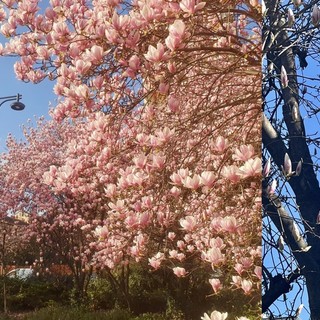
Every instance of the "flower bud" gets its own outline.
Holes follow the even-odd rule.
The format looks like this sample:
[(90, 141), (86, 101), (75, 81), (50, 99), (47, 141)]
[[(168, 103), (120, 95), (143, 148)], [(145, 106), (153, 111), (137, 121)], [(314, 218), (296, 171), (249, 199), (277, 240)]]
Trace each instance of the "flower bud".
[(293, 12), (291, 8), (288, 9), (288, 15), (287, 13), (288, 17), (288, 21), (287, 19), (288, 25), (290, 27), (292, 27), (295, 21), (295, 18)]
[(281, 72), (280, 76), (282, 88), (286, 88), (288, 85), (288, 78), (286, 70), (284, 66), (281, 67)]

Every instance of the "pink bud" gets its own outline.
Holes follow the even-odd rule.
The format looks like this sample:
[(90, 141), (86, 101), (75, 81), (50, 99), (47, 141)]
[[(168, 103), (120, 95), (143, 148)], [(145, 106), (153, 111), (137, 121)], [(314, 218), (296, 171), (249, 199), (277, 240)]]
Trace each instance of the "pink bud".
[(288, 79), (287, 73), (285, 68), (283, 65), (281, 68), (281, 72), (280, 76), (282, 88), (286, 88), (287, 87), (289, 82)]
[(287, 23), (288, 21), (288, 26), (291, 27), (292, 27), (295, 21), (295, 18), (293, 12), (291, 8), (289, 8), (288, 11), (288, 19)]
[(222, 287), (222, 285), (219, 279), (213, 278), (215, 279), (209, 279), (209, 283), (211, 284), (212, 288), (216, 294)]
[(268, 195), (270, 195), (274, 194), (275, 191), (277, 186), (277, 181), (274, 179), (271, 184), (271, 185), (268, 186), (267, 191)]
[(280, 236), (277, 243), (278, 244), (278, 248), (280, 252), (281, 250), (281, 253), (284, 249), (284, 244), (285, 246), (284, 240), (282, 235), (280, 235)]
[(320, 210), (319, 212), (316, 219), (316, 224), (320, 224)]
[(296, 176), (299, 176), (302, 170), (302, 166), (303, 160), (302, 159), (298, 162), (295, 172), (296, 172)]
[(302, 1), (303, 0), (292, 0), (293, 3), (296, 8), (297, 8), (301, 5)]
[(313, 8), (311, 16), (312, 22), (315, 25), (313, 26), (317, 26), (319, 24), (320, 18), (320, 11), (319, 7), (315, 4)]
[(292, 173), (292, 164), (289, 156), (286, 152), (284, 159), (284, 173), (287, 177), (288, 176)]
[(263, 170), (263, 176), (264, 178), (268, 177), (269, 173), (270, 173), (271, 163), (271, 159), (269, 158), (265, 164)]

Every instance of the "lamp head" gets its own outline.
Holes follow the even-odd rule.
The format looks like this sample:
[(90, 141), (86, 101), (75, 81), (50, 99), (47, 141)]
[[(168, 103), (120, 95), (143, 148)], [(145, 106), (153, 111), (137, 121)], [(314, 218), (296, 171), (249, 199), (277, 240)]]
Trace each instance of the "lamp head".
[(14, 101), (11, 105), (11, 108), (16, 111), (20, 111), (24, 110), (25, 106), (24, 104), (18, 101), (15, 102)]

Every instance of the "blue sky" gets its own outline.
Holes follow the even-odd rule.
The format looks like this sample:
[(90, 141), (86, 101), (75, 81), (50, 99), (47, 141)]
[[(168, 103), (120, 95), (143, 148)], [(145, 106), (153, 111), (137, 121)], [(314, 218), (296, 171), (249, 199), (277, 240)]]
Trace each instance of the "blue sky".
[[(26, 124), (28, 119), (34, 119), (34, 116), (41, 116), (43, 115), (48, 118), (49, 105), (50, 101), (54, 105), (57, 97), (53, 93), (53, 82), (46, 81), (36, 85), (29, 83), (24, 83), (16, 79), (13, 68), (15, 60), (14, 58), (6, 57), (0, 57), (0, 97), (15, 95), (19, 92), (22, 96), (21, 100), (27, 107), (22, 111), (15, 111), (10, 108), (11, 101), (4, 103), (0, 108), (0, 152), (5, 151), (6, 139), (9, 133), (11, 133), (16, 137), (20, 139), (23, 135), (22, 134), (21, 125)], [(4, 100), (0, 100), (1, 103)]]

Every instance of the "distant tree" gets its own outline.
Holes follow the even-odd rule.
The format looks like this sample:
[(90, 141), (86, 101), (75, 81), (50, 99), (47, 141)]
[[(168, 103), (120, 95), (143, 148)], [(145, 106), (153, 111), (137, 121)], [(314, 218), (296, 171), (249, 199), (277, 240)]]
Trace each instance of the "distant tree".
[(263, 193), (264, 230), (263, 235), (263, 295), (262, 299), (263, 311), (272, 318), (276, 316), (297, 316), (297, 309), (307, 291), (310, 309), (309, 313), (312, 320), (320, 320), (320, 285), (319, 226), (320, 218), (319, 159), (317, 155), (320, 143), (319, 136), (319, 76), (317, 68), (319, 64), (319, 49), (320, 41), (319, 34), (320, 12), (318, 1), (303, 1), (297, 0), (289, 1), (267, 0), (265, 3), (263, 31), (263, 107), (264, 111), (262, 123), (263, 154), (264, 168)]
[[(56, 81), (54, 89), (60, 100), (52, 112), (54, 119), (73, 129), (75, 134), (62, 141), (66, 143), (56, 162), (53, 156), (45, 156), (51, 140), (45, 138), (41, 149), (47, 170), (28, 186), (44, 188), (48, 203), (60, 203), (64, 218), (51, 221), (46, 213), (38, 217), (48, 228), (40, 227), (42, 239), (59, 225), (67, 238), (71, 225), (77, 225), (86, 239), (79, 253), (80, 260), (85, 259), (96, 267), (112, 271), (119, 267), (128, 275), (131, 263), (148, 263), (151, 270), (164, 268), (177, 276), (192, 281), (195, 270), (203, 270), (208, 276), (207, 281), (215, 295), (223, 288), (236, 289), (248, 296), (248, 306), (240, 306), (243, 313), (251, 302), (256, 315), (260, 292), (260, 186), (261, 170), (260, 107), (261, 101), (260, 40), (261, 6), (255, 1), (152, 1), (64, 1), (54, 0), (46, 10), (39, 10), (37, 1), (5, 1), (8, 10), (3, 10), (1, 31), (9, 39), (0, 52), (4, 55), (18, 55), (22, 59), (15, 64), (16, 73), (20, 80), (38, 82), (48, 78)], [(40, 200), (43, 212), (47, 213), (45, 198), (37, 199), (39, 192), (27, 192), (33, 195), (28, 201)], [(42, 127), (32, 140), (31, 148), (41, 136)], [(34, 151), (30, 158), (36, 168), (37, 156)], [(19, 147), (12, 144), (12, 158)], [(123, 280), (123, 289), (127, 291), (127, 283)], [(10, 174), (6, 179), (10, 189)]]

